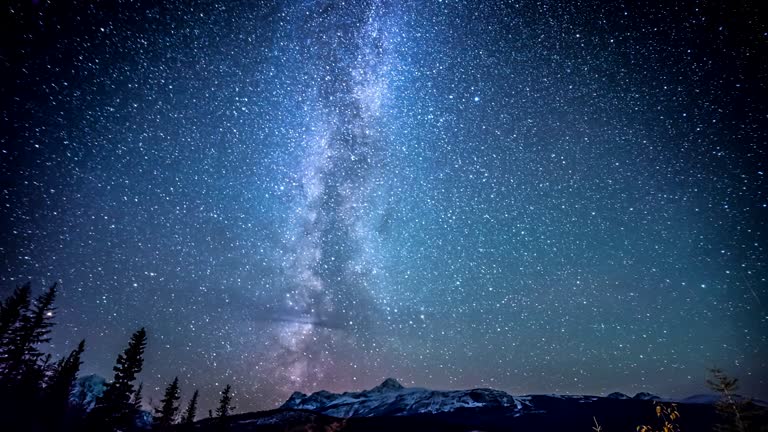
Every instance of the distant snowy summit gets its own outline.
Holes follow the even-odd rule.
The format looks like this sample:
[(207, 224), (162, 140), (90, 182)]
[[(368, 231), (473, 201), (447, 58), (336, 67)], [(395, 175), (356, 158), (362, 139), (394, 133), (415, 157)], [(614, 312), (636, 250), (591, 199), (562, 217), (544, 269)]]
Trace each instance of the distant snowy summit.
[(485, 388), (465, 390), (441, 391), (415, 387), (411, 388), (405, 387), (394, 378), (388, 378), (379, 385), (369, 390), (354, 392), (334, 393), (323, 390), (308, 395), (295, 391), (280, 409), (306, 410), (339, 418), (385, 416), (407, 416), (417, 414), (450, 412), (461, 408), (505, 408), (517, 415), (545, 411), (559, 400), (580, 403), (587, 403), (605, 400), (650, 401), (677, 402), (691, 404), (712, 404), (718, 400), (718, 395), (697, 395), (682, 399), (664, 399), (651, 393), (641, 392), (633, 396), (618, 392), (611, 393), (606, 396), (568, 395), (535, 395), (513, 396), (503, 391)]
[[(358, 392), (333, 393), (323, 390), (308, 395), (295, 391), (280, 408), (287, 409), (299, 409), (308, 410), (336, 417), (404, 416), (428, 413), (450, 412), (462, 408), (509, 408), (520, 413), (533, 410), (532, 396), (512, 396), (503, 391), (484, 388), (466, 390), (440, 391), (421, 388), (409, 388), (402, 386), (396, 379), (388, 378), (379, 385), (371, 389)], [(588, 400), (592, 397), (574, 396), (567, 398)], [(561, 396), (540, 396), (544, 397), (561, 398)]]
[(395, 391), (399, 391), (405, 389), (396, 379), (392, 378), (387, 378), (378, 386), (374, 387), (371, 391), (374, 392)]
[(73, 387), (70, 397), (71, 402), (81, 407), (87, 411), (90, 411), (94, 406), (98, 398), (102, 396), (105, 390), (107, 382), (105, 378), (96, 374), (92, 374), (78, 378)]
[[(529, 413), (539, 413), (566, 405), (597, 402), (622, 401), (632, 402), (653, 401), (711, 405), (719, 401), (719, 396), (714, 394), (700, 394), (681, 399), (675, 398), (662, 398), (649, 392), (640, 392), (632, 396), (619, 392), (614, 392), (604, 396), (544, 394), (534, 395), (513, 396), (503, 391), (485, 388), (463, 390), (441, 391), (415, 387), (411, 388), (402, 386), (396, 379), (387, 378), (379, 385), (369, 390), (354, 392), (334, 393), (323, 390), (308, 395), (295, 391), (280, 408), (306, 410), (339, 418), (385, 416), (407, 416), (416, 414), (443, 413), (469, 408), (502, 408), (516, 416)], [(768, 407), (768, 403), (761, 400), (749, 399), (760, 406)], [(741, 396), (733, 395), (738, 400), (748, 400)]]
[(615, 392), (606, 396), (607, 398), (612, 399), (624, 399), (647, 400), (661, 400), (660, 397), (650, 393), (645, 392), (641, 392), (637, 393), (633, 398), (623, 393), (619, 392)]

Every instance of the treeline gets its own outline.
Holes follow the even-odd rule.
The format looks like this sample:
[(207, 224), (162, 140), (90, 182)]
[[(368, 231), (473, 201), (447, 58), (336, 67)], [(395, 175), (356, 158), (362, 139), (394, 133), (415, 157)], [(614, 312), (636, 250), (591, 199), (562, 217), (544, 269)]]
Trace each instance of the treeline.
[[(199, 393), (196, 389), (182, 411), (180, 383), (176, 377), (167, 386), (159, 407), (154, 407), (150, 422), (142, 407), (142, 383), (136, 386), (137, 376), (142, 371), (148, 335), (143, 327), (131, 335), (127, 348), (117, 356), (113, 380), (106, 384), (103, 394), (97, 397), (94, 404), (82, 399), (74, 401), (72, 395), (82, 363), (81, 358), (85, 348), (85, 340), (81, 341), (70, 353), (54, 361), (50, 353), (44, 353), (41, 347), (49, 343), (55, 309), (54, 302), (57, 292), (56, 283), (38, 297), (32, 298), (31, 285), (28, 283), (15, 289), (11, 295), (0, 303), (0, 423), (2, 431), (89, 431), (87, 432), (185, 429), (197, 419)], [(218, 419), (223, 429), (226, 419), (233, 411), (231, 386), (227, 385), (222, 391), (219, 405), (214, 412), (209, 409), (209, 416)]]

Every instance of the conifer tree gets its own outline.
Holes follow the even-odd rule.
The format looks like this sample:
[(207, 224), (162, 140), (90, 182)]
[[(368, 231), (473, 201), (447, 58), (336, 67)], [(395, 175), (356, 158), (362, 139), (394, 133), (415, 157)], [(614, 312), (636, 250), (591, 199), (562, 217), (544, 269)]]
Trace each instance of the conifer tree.
[(154, 423), (162, 429), (166, 429), (176, 422), (179, 409), (178, 401), (180, 400), (180, 390), (178, 381), (178, 377), (175, 377), (171, 384), (166, 387), (164, 397), (161, 401), (161, 407), (155, 409), (155, 414)]
[(39, 364), (44, 355), (38, 348), (38, 344), (50, 342), (49, 335), (53, 326), (52, 318), (54, 309), (53, 304), (57, 290), (57, 286), (55, 282), (48, 290), (37, 298), (30, 309), (29, 304), (29, 283), (23, 287), (11, 296), (6, 303), (11, 303), (3, 307), (3, 322), (4, 332), (0, 346), (0, 377), (6, 385), (15, 386), (22, 386), (25, 391), (29, 392), (39, 388), (42, 383), (45, 365)]
[(86, 341), (82, 340), (74, 350), (66, 357), (59, 360), (54, 368), (52, 373), (48, 379), (45, 390), (47, 402), (52, 406), (67, 406), (68, 404), (77, 375), (82, 364), (81, 357), (84, 351)]
[(92, 421), (92, 426), (96, 429), (106, 430), (123, 429), (132, 425), (137, 415), (136, 406), (137, 399), (134, 393), (133, 383), (143, 367), (143, 356), (146, 345), (146, 330), (142, 328), (132, 335), (128, 347), (117, 357), (116, 364), (113, 369), (115, 373), (113, 381), (107, 385), (103, 395), (97, 401), (96, 405), (91, 413)]
[(31, 290), (31, 284), (27, 283), (22, 286), (16, 288), (13, 293), (4, 301), (0, 303), (0, 372), (2, 372), (6, 353), (10, 347), (10, 333), (17, 328), (20, 323), (21, 317), (26, 314), (30, 306)]
[(143, 396), (143, 382), (140, 382), (138, 386), (133, 394), (131, 398), (131, 404), (133, 408), (134, 412), (138, 412), (142, 410)]
[(221, 419), (228, 417), (235, 407), (231, 406), (232, 399), (231, 390), (231, 385), (227, 384), (221, 394), (222, 395), (220, 399), (219, 406), (216, 410), (216, 416)]
[(768, 415), (768, 409), (757, 404), (751, 398), (745, 398), (736, 394), (739, 387), (737, 378), (729, 377), (722, 369), (714, 368), (709, 370), (712, 379), (707, 379), (707, 383), (710, 388), (720, 394), (720, 400), (716, 403), (715, 407), (723, 422), (714, 426), (714, 430), (718, 432), (744, 432), (762, 430), (768, 430), (765, 426), (761, 427)]
[(181, 423), (184, 424), (190, 424), (194, 422), (196, 415), (198, 398), (199, 396), (199, 391), (195, 390), (184, 414)]
[(70, 408), (70, 400), (79, 369), (82, 364), (81, 357), (84, 351), (85, 345), (84, 340), (79, 343), (77, 348), (71, 352), (68, 356), (59, 360), (56, 364), (47, 380), (43, 395), (43, 399), (48, 411), (48, 415), (43, 419), (49, 429), (54, 430), (56, 426), (61, 427), (71, 421), (72, 411)]
[(4, 426), (8, 425), (13, 431), (13, 426), (17, 419), (22, 419), (27, 410), (21, 408), (29, 405), (23, 394), (21, 401), (17, 390), (18, 378), (14, 373), (14, 359), (18, 354), (17, 348), (23, 325), (27, 320), (29, 312), (31, 292), (31, 285), (28, 283), (16, 288), (10, 296), (0, 303), (0, 417)]
[[(55, 309), (53, 303), (56, 297), (58, 284), (54, 283), (48, 290), (37, 298), (31, 310), (31, 324), (26, 335), (28, 339), (25, 342), (32, 346), (50, 342), (49, 335), (54, 324), (51, 320), (54, 314)], [(41, 355), (38, 350), (35, 354), (38, 359)]]
[(713, 368), (709, 370), (713, 378), (707, 379), (707, 383), (710, 388), (720, 394), (721, 398), (716, 404), (717, 411), (723, 417), (728, 420), (727, 424), (718, 425), (718, 430), (725, 431), (735, 431), (744, 432), (745, 428), (741, 417), (740, 404), (735, 398), (735, 392), (738, 388), (738, 379), (729, 377), (725, 374), (723, 370), (718, 368)]

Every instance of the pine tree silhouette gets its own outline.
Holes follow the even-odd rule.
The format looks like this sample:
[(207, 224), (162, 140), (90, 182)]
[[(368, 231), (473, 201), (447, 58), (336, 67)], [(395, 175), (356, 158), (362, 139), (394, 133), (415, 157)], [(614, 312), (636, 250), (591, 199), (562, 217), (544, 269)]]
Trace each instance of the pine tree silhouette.
[(195, 390), (190, 400), (186, 410), (181, 421), (182, 424), (190, 424), (194, 422), (196, 415), (198, 398), (199, 396), (199, 391)]
[(11, 309), (14, 304), (6, 311), (4, 306), (3, 319), (3, 325), (8, 326), (4, 334), (0, 356), (0, 376), (6, 388), (18, 387), (28, 392), (39, 389), (43, 378), (45, 364), (40, 364), (44, 354), (39, 350), (38, 345), (49, 342), (49, 335), (54, 324), (52, 320), (54, 308), (53, 303), (58, 288), (55, 282), (48, 290), (37, 298), (31, 308), (29, 307), (28, 284), (20, 290), (18, 299), (15, 292), (6, 303), (15, 303), (19, 308)]
[(83, 339), (75, 349), (65, 358), (59, 360), (48, 378), (44, 393), (44, 400), (50, 411), (52, 421), (59, 421), (65, 417), (70, 404), (70, 398), (77, 375), (82, 364), (81, 357), (85, 348), (85, 342)]
[(231, 404), (232, 400), (231, 389), (231, 385), (227, 384), (220, 394), (222, 395), (220, 399), (219, 406), (216, 410), (216, 417), (221, 418), (228, 417), (235, 408)]
[(131, 397), (131, 404), (133, 408), (134, 412), (140, 412), (142, 408), (143, 398), (143, 382), (140, 382), (138, 386), (135, 391)]
[(179, 409), (178, 401), (180, 400), (180, 390), (178, 381), (178, 377), (175, 377), (171, 384), (166, 387), (164, 397), (161, 401), (161, 407), (155, 410), (154, 424), (162, 430), (168, 429), (171, 425), (175, 423), (178, 415)]
[(728, 376), (721, 368), (711, 368), (709, 371), (712, 378), (707, 380), (708, 387), (720, 394), (720, 400), (714, 405), (723, 422), (714, 426), (714, 430), (718, 432), (743, 432), (763, 430), (768, 430), (765, 426), (761, 429), (760, 424), (765, 422), (766, 415), (768, 415), (768, 409), (755, 404), (753, 400), (737, 395), (739, 379)]
[(142, 328), (132, 335), (128, 346), (123, 353), (119, 354), (113, 369), (115, 373), (113, 381), (107, 385), (103, 395), (99, 398), (91, 414), (91, 427), (95, 430), (112, 430), (129, 428), (135, 424), (137, 413), (136, 406), (132, 400), (134, 393), (133, 383), (143, 367), (143, 356), (147, 341), (146, 330)]
[(738, 379), (729, 377), (725, 374), (723, 370), (718, 368), (711, 368), (709, 371), (713, 379), (707, 379), (707, 383), (710, 388), (721, 395), (721, 399), (716, 403), (716, 407), (719, 414), (729, 422), (715, 426), (718, 431), (736, 431), (743, 432), (746, 430), (741, 417), (740, 404), (736, 399), (735, 391), (738, 389)]
[[(28, 330), (25, 342), (31, 347), (35, 349), (37, 345), (50, 342), (51, 339), (49, 335), (54, 324), (51, 319), (54, 315), (55, 307), (53, 307), (53, 303), (56, 297), (58, 284), (54, 283), (48, 290), (37, 298), (31, 310), (31, 324)], [(35, 361), (42, 355), (38, 349), (28, 353)]]
[[(3, 428), (13, 431), (23, 430), (22, 421), (26, 410), (21, 409), (27, 405), (24, 400), (19, 400), (17, 389), (19, 382), (15, 369), (17, 363), (16, 359), (19, 355), (18, 347), (24, 328), (29, 319), (31, 296), (31, 284), (27, 283), (15, 289), (13, 293), (0, 304), (0, 417), (3, 423)], [(25, 392), (21, 392), (23, 397)]]
[(227, 384), (225, 388), (222, 390), (219, 405), (215, 412), (217, 423), (218, 424), (217, 428), (219, 431), (223, 431), (228, 430), (227, 419), (231, 413), (235, 408), (231, 404), (232, 400), (231, 389), (231, 385)]
[(30, 304), (31, 294), (31, 284), (29, 283), (15, 289), (12, 295), (0, 304), (0, 378), (5, 377), (6, 366), (9, 352), (13, 346), (13, 339), (18, 333), (18, 327), (20, 326), (22, 317), (28, 312)]
[[(50, 341), (49, 335), (52, 327), (53, 305), (58, 285), (54, 284), (34, 301), (30, 302), (30, 283), (18, 288), (2, 305), (0, 315), (0, 414), (4, 430), (28, 430), (36, 427), (42, 421), (39, 416), (35, 417), (36, 408), (42, 401), (42, 392), (46, 375), (51, 371), (50, 354), (44, 355), (39, 346)], [(31, 417), (32, 421), (25, 425), (23, 420)]]

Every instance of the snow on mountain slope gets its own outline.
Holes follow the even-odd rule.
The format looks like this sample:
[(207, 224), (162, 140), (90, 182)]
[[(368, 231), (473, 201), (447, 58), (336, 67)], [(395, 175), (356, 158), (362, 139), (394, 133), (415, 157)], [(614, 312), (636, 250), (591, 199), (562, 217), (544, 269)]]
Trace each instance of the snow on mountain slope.
[(296, 391), (281, 408), (305, 409), (337, 417), (364, 417), (386, 415), (395, 415), (400, 416), (424, 413), (448, 412), (460, 408), (489, 407), (508, 407), (519, 410), (531, 407), (529, 396), (514, 397), (502, 391), (487, 389), (480, 389), (449, 391), (437, 391), (420, 388), (406, 388), (390, 377), (380, 385), (370, 390), (338, 394), (322, 391), (307, 395)]
[(72, 402), (82, 407), (87, 411), (91, 410), (95, 404), (97, 399), (102, 396), (106, 386), (106, 379), (100, 375), (91, 374), (77, 379), (73, 387), (70, 398)]
[[(615, 392), (605, 396), (545, 394), (541, 395), (512, 396), (502, 391), (484, 388), (467, 390), (439, 391), (422, 388), (406, 388), (394, 379), (388, 378), (381, 384), (369, 390), (337, 394), (323, 390), (308, 395), (295, 391), (280, 408), (306, 410), (339, 418), (383, 416), (403, 416), (428, 413), (443, 413), (465, 408), (508, 408), (513, 416), (536, 412), (543, 412), (557, 405), (561, 401), (589, 404), (598, 401), (614, 401), (618, 400), (678, 402), (696, 404), (712, 404), (717, 401), (717, 395), (698, 395), (683, 399), (661, 398), (651, 393), (641, 392), (632, 397), (622, 393)], [(754, 401), (760, 406), (766, 403), (762, 401)]]

